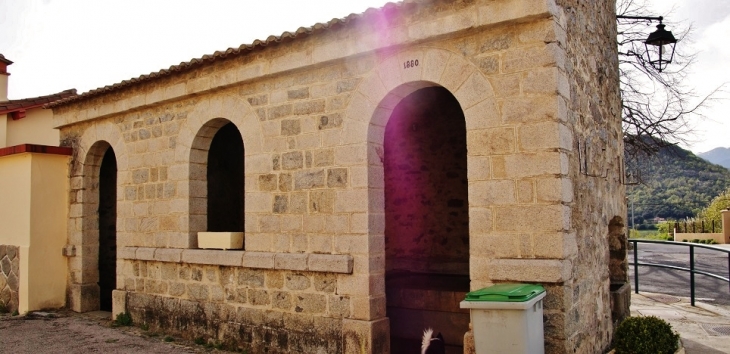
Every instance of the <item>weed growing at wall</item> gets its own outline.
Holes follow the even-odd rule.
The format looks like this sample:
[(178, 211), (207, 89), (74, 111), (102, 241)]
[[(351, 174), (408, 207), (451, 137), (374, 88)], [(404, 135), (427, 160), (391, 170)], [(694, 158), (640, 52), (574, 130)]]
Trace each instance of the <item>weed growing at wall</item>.
[(114, 324), (114, 325), (119, 326), (131, 326), (133, 322), (131, 316), (128, 312), (123, 312), (125, 313), (119, 313), (116, 317)]

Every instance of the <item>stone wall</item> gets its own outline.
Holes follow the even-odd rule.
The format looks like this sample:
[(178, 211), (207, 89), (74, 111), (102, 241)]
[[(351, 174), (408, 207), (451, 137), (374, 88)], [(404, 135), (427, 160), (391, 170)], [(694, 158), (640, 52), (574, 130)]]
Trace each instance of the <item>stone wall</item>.
[(202, 338), (221, 342), (232, 348), (240, 348), (253, 352), (262, 352), (276, 350), (287, 352), (315, 352), (320, 349), (330, 353), (341, 352), (342, 319), (350, 316), (349, 296), (336, 294), (337, 278), (334, 274), (256, 269), (138, 261), (132, 263), (134, 277), (126, 279), (135, 283), (131, 290), (127, 308), (136, 321), (147, 323), (151, 328), (171, 331), (189, 339)]
[(191, 340), (199, 338), (223, 344), (230, 349), (241, 349), (253, 352), (342, 352), (342, 330), (348, 326), (342, 322), (350, 317), (350, 296), (339, 294), (337, 274), (352, 272), (352, 258), (344, 255), (294, 255), (287, 253), (278, 254), (258, 252), (137, 248), (124, 247), (121, 251), (124, 278), (122, 290), (116, 292), (115, 297), (138, 323), (144, 323), (154, 329), (161, 329)]
[(0, 308), (10, 313), (18, 310), (19, 302), (19, 261), (20, 256), (19, 247), (6, 245), (0, 245)]
[[(615, 262), (622, 264), (620, 255), (611, 258), (609, 238), (622, 234), (622, 219), (626, 214), (623, 166), (623, 142), (619, 88), (618, 57), (616, 51), (616, 34), (615, 1), (555, 0), (562, 9), (558, 21), (563, 32), (560, 44), (565, 53), (565, 63), (559, 70), (565, 76), (566, 82), (559, 91), (567, 112), (562, 123), (572, 132), (571, 147), (564, 152), (568, 163), (566, 180), (572, 190), (569, 206), (571, 213), (570, 234), (577, 251), (568, 258), (572, 266), (570, 280), (549, 289), (546, 301), (546, 352), (599, 353), (607, 347), (612, 337), (609, 264)], [(565, 306), (555, 306), (555, 299), (571, 299), (563, 302)], [(625, 273), (618, 272), (611, 277), (624, 279)]]
[[(117, 239), (123, 266), (118, 267), (116, 299), (124, 298), (114, 310), (129, 309), (135, 318), (159, 327), (228, 341), (237, 330), (240, 347), (271, 350), (296, 351), (388, 352), (388, 335), (386, 267), (401, 253), (430, 261), (445, 274), (462, 274), (465, 283), (441, 293), (455, 301), (467, 285), (472, 291), (499, 282), (536, 282), (546, 286), (545, 325), (547, 353), (602, 352), (611, 339), (609, 284), (609, 221), (625, 212), (620, 172), (622, 147), (612, 2), (590, 1), (577, 3), (527, 0), (431, 1), (392, 5), (350, 23), (239, 54), (226, 55), (53, 109), (65, 145), (75, 147), (70, 179), (69, 244), (78, 251), (69, 257), (70, 307), (80, 312), (98, 307), (97, 237), (98, 171), (103, 151), (112, 146), (118, 164)], [(196, 233), (208, 229), (207, 166), (212, 139), (222, 126), (234, 123), (244, 144), (245, 251), (197, 251)], [(413, 178), (422, 178), (433, 165), (433, 186), (420, 186), (402, 202), (424, 207), (418, 229), (401, 223), (407, 211), (392, 213), (397, 201), (386, 199), (387, 191), (407, 179), (405, 174), (386, 175), (387, 154), (397, 154), (387, 139), (396, 129), (405, 130), (403, 154), (430, 154), (425, 166), (401, 166)], [(399, 102), (425, 88), (448, 91), (460, 107), (461, 132), (435, 124), (428, 128), (408, 120), (390, 125)], [(336, 280), (335, 292), (316, 289), (316, 278), (324, 275)], [(287, 276), (309, 281), (307, 289), (289, 288)], [(404, 233), (417, 241), (403, 244), (388, 242)], [(430, 214), (447, 217), (444, 225), (422, 219)], [(418, 262), (401, 262), (409, 271), (424, 271)], [(345, 272), (332, 267), (346, 257), (350, 266)], [(466, 179), (468, 196), (453, 187)], [(446, 207), (432, 188), (444, 191)], [(444, 273), (443, 262), (458, 265)], [(247, 283), (248, 274), (255, 274), (256, 283)], [(329, 342), (339, 332), (340, 344)], [(196, 268), (201, 280), (191, 278)]]

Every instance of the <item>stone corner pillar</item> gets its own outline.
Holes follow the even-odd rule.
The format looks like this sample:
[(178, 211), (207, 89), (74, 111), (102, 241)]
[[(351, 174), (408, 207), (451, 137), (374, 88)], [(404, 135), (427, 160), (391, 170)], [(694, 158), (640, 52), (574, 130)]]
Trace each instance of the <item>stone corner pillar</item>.
[(347, 354), (365, 353), (370, 354), (386, 354), (390, 353), (390, 330), (388, 317), (370, 321), (366, 320), (361, 320), (343, 319), (343, 352)]
[(95, 311), (99, 310), (99, 296), (100, 290), (98, 285), (94, 283), (95, 284), (70, 284), (68, 291), (68, 298), (67, 302), (71, 310), (80, 313)]
[(127, 291), (119, 290), (112, 290), (112, 319), (116, 319), (119, 314), (127, 313)]

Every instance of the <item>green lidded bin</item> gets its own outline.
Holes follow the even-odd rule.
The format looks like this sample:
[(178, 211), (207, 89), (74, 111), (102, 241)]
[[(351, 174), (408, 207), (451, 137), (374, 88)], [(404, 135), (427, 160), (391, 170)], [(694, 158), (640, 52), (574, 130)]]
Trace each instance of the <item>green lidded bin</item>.
[(546, 291), (541, 285), (523, 284), (498, 284), (489, 287), (473, 291), (466, 294), (465, 301), (469, 301), (502, 302), (525, 302), (533, 298)]
[(464, 301), (460, 302), (460, 308), (469, 309), (474, 341), (474, 347), (477, 353), (484, 354), (544, 354), (543, 301), (547, 294), (543, 286), (528, 284), (498, 284), (489, 287), (467, 293)]

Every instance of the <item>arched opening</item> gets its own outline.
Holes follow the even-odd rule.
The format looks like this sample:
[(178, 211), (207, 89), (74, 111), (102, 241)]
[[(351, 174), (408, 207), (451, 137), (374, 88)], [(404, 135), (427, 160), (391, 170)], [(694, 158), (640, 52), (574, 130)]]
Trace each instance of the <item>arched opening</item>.
[(608, 228), (609, 246), (610, 254), (609, 273), (611, 284), (623, 284), (628, 282), (628, 262), (627, 258), (628, 248), (628, 242), (622, 219), (617, 216), (612, 219), (609, 223)]
[(116, 287), (116, 268), (117, 254), (116, 231), (117, 207), (117, 165), (115, 153), (111, 147), (107, 147), (100, 166), (99, 175), (98, 218), (99, 251), (98, 258), (100, 309), (104, 311), (112, 311), (112, 292)]
[(244, 157), (243, 142), (240, 134), (234, 123), (228, 123), (217, 132), (212, 141), (208, 155), (207, 178), (207, 186), (208, 198), (207, 202), (208, 218), (208, 231), (231, 231), (240, 232), (244, 231)]
[(618, 325), (621, 321), (630, 315), (630, 287), (628, 273), (628, 242), (623, 221), (620, 217), (616, 216), (609, 222), (608, 229), (609, 257), (609, 275), (611, 299), (612, 319), (614, 325)]
[(387, 316), (390, 320), (392, 353), (418, 352), (423, 329), (430, 327), (443, 334), (449, 352), (462, 352), (463, 337), (469, 326), (469, 313), (459, 309), (459, 302), (469, 290), (469, 212), (467, 174), (466, 126), (463, 111), (455, 97), (443, 87), (427, 87), (416, 91), (402, 99), (393, 110), (386, 126), (384, 138), (385, 218), (386, 287)]

